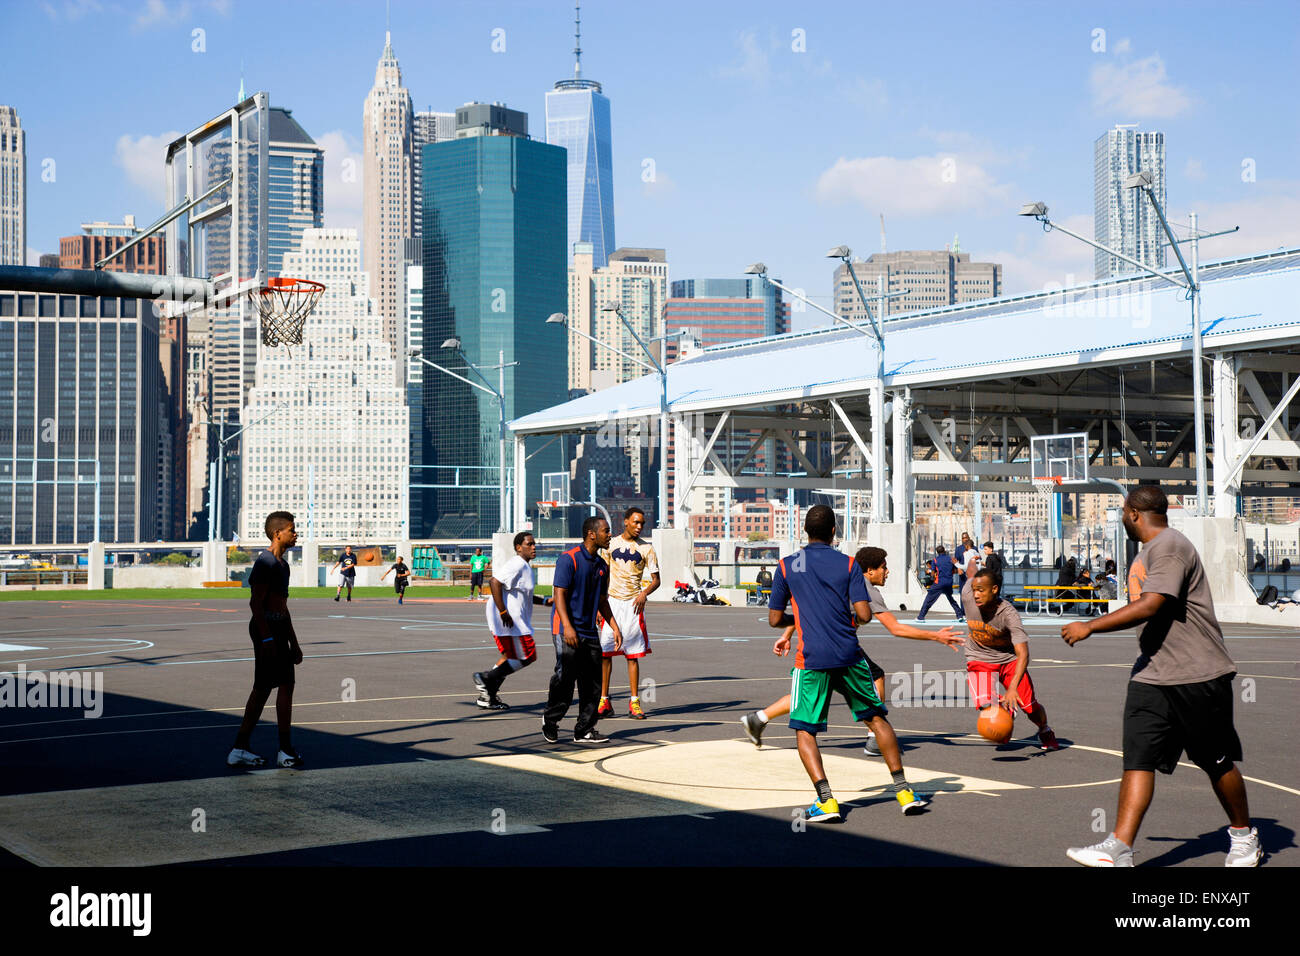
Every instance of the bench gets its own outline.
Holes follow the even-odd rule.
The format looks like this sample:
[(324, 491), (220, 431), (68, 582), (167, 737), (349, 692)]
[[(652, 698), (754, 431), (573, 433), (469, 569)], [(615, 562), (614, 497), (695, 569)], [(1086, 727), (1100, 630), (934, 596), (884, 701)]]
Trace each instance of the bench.
[(1023, 590), (1039, 592), (1033, 595), (1011, 597), (1012, 602), (1024, 602), (1024, 610), (1028, 611), (1030, 603), (1037, 602), (1037, 612), (1063, 614), (1064, 610), (1054, 612), (1050, 609), (1052, 604), (1068, 604), (1106, 605), (1115, 598), (1088, 597), (1084, 598), (1054, 598), (1050, 592), (1068, 591), (1081, 592), (1097, 592), (1095, 587), (1076, 585), (1025, 585)]
[(202, 587), (207, 588), (239, 588), (243, 587), (243, 582), (239, 581), (230, 580), (228, 581), (208, 581), (202, 582)]

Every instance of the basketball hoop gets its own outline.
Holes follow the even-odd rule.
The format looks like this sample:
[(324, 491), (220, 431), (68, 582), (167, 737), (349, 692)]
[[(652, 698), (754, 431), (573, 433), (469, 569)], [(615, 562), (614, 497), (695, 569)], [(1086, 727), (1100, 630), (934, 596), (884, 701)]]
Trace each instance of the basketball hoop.
[(1058, 491), (1064, 480), (1063, 476), (1039, 476), (1032, 479), (1032, 482), (1035, 488), (1045, 501), (1050, 502), (1054, 494)]
[(537, 501), (538, 516), (540, 520), (549, 520), (552, 509), (559, 507), (559, 501)]
[(250, 290), (249, 296), (257, 305), (260, 315), (263, 344), (269, 347), (288, 346), (302, 343), (305, 321), (314, 309), (325, 288), (323, 284), (312, 280), (283, 277), (271, 277), (263, 288)]

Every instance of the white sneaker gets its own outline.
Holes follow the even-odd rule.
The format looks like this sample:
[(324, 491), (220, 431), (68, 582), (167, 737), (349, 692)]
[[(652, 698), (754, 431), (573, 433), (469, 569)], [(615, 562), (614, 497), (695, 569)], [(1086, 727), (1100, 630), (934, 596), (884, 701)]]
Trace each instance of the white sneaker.
[(302, 769), (304, 765), (302, 755), (296, 752), (291, 755), (282, 750), (277, 753), (277, 764), (280, 768), (295, 769)]
[(1225, 860), (1225, 867), (1257, 867), (1263, 855), (1260, 845), (1256, 828), (1251, 828), (1248, 833), (1238, 835), (1229, 827), (1230, 848)]
[(265, 765), (265, 760), (256, 754), (246, 750), (234, 747), (228, 756), (227, 761), (228, 766), (235, 767), (259, 767)]
[(871, 756), (882, 756), (875, 733), (870, 733), (867, 738), (864, 747), (864, 754)]
[(1085, 866), (1101, 868), (1124, 867), (1133, 867), (1133, 850), (1112, 834), (1102, 842), (1093, 846), (1068, 848), (1067, 855), (1070, 859)]

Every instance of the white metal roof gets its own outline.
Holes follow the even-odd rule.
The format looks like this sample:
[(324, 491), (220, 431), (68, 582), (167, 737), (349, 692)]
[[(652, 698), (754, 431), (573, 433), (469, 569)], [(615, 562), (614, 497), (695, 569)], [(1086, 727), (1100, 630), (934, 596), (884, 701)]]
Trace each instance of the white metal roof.
[[(1156, 279), (1134, 276), (1088, 283), (1057, 292), (1042, 292), (907, 314), (886, 322), (885, 382), (890, 386), (923, 386), (1173, 356), (1191, 349), (1191, 308), (1184, 289)], [(876, 345), (868, 337), (841, 325), (713, 347), (668, 367), (668, 403), (673, 412), (716, 410), (864, 393), (876, 379)], [(1300, 247), (1246, 258), (1207, 263), (1201, 267), (1203, 348), (1228, 351), (1300, 343)], [(515, 419), (509, 426), (517, 433), (548, 433), (594, 425), (616, 418), (642, 417), (659, 413), (660, 387), (658, 375), (649, 375)]]

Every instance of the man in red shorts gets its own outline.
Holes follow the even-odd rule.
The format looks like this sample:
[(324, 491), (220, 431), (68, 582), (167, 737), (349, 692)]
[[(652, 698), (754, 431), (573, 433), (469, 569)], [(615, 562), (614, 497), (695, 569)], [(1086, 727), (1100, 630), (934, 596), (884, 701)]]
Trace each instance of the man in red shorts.
[(537, 660), (531, 621), (533, 604), (550, 605), (550, 599), (534, 595), (535, 577), (530, 563), (536, 557), (536, 542), (531, 532), (519, 532), (513, 540), (515, 555), (499, 568), (494, 568), (490, 584), (491, 599), (487, 603), (487, 621), (501, 656), (494, 667), (486, 672), (474, 672), (472, 679), (479, 691), (477, 706), (490, 710), (506, 710), (509, 706), (498, 698), (497, 694), (506, 677)]

